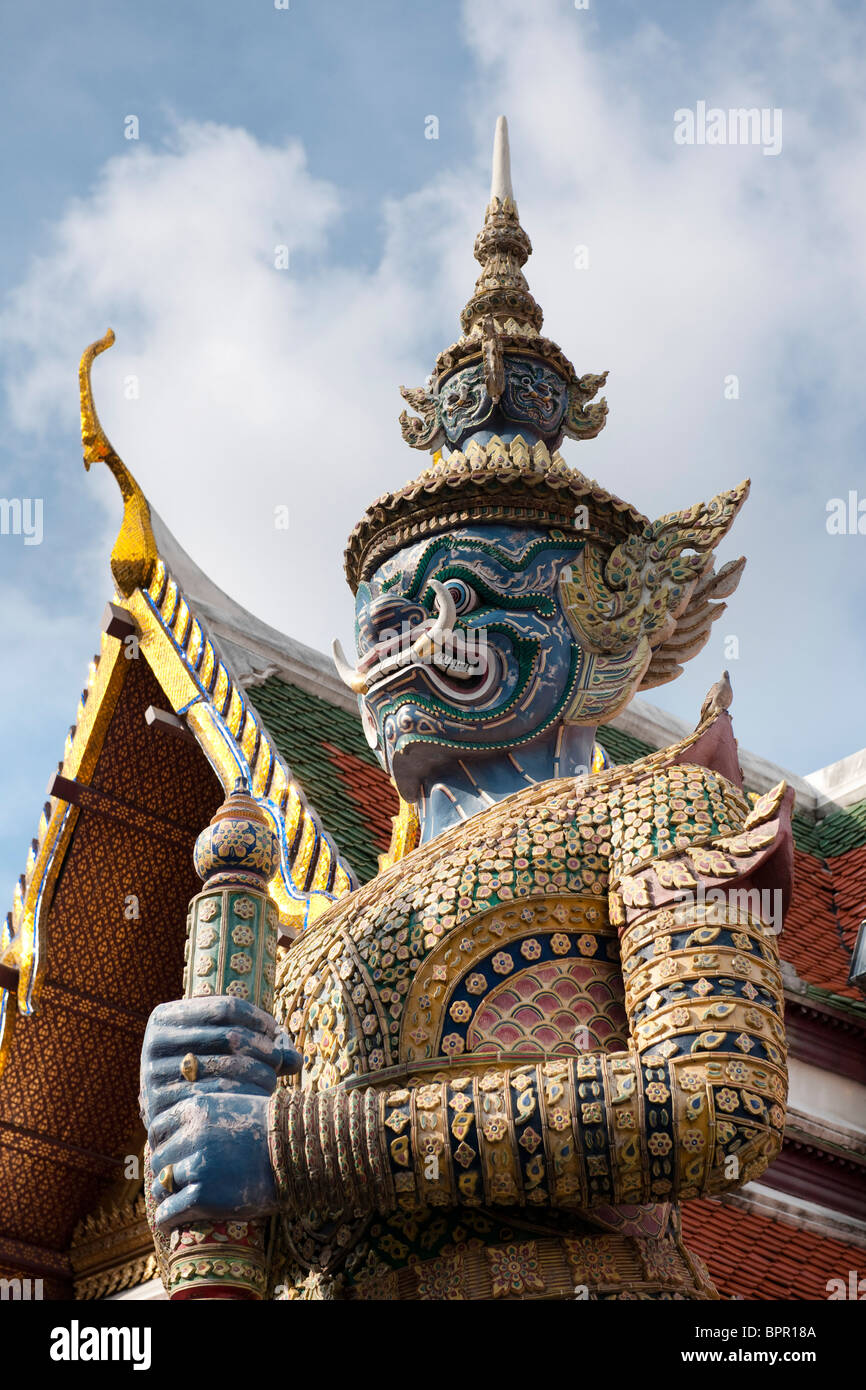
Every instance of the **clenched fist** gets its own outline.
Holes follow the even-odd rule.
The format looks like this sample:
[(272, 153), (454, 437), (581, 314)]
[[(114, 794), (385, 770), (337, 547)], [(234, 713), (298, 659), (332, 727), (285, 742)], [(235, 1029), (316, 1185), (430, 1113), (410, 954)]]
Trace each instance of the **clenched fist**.
[(148, 1022), (143, 1046), (140, 1101), (150, 1145), (158, 1226), (171, 1227), (199, 1219), (249, 1218), (266, 1215), (276, 1210), (276, 1194), (267, 1145), (267, 1106), (280, 1074), (299, 1072), (302, 1062), (286, 1034), (265, 1011), (230, 995), (163, 1003), (154, 1010)]

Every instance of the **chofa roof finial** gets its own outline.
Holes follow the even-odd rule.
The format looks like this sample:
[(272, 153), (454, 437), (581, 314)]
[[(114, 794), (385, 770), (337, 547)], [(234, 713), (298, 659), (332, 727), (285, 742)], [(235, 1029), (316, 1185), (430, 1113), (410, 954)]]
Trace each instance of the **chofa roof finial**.
[(91, 370), (94, 359), (114, 344), (115, 336), (110, 327), (103, 338), (91, 344), (83, 353), (79, 368), (79, 379), (82, 441), (85, 467), (88, 471), (93, 462), (104, 461), (118, 483), (124, 503), (124, 517), (111, 557), (111, 569), (121, 594), (127, 598), (137, 587), (146, 588), (159, 553), (152, 531), (149, 505), (137, 482), (111, 444), (100, 422), (94, 402), (91, 381)]

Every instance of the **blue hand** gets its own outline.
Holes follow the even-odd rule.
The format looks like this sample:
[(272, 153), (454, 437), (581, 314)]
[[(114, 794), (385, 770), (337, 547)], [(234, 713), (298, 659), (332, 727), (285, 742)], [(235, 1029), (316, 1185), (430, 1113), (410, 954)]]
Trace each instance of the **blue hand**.
[[(267, 1109), (279, 1075), (300, 1070), (301, 1059), (285, 1033), (268, 1013), (230, 995), (160, 1004), (147, 1023), (142, 1056), (141, 1087), (142, 1116), (147, 1127), (154, 1174), (171, 1164), (173, 1192), (155, 1181), (152, 1192), (158, 1204), (157, 1224), (168, 1227), (197, 1219), (248, 1219), (276, 1209), (276, 1195), (267, 1146)], [(180, 1068), (188, 1054), (195, 1058), (196, 1080), (187, 1080)]]

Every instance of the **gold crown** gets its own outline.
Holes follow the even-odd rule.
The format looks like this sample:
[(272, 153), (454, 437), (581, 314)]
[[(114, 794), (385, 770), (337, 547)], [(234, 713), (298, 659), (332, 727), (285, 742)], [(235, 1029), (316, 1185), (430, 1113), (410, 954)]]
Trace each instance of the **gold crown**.
[(555, 529), (570, 537), (598, 540), (608, 549), (645, 529), (649, 521), (632, 506), (609, 493), (540, 442), (530, 446), (521, 436), (506, 443), (496, 436), (485, 444), (471, 441), (464, 452), (454, 450), (446, 459), (437, 454), (431, 466), (402, 488), (386, 494), (371, 505), (350, 536), (345, 553), (345, 571), (353, 593), (390, 554), (425, 537), (471, 523), (504, 524)]
[[(496, 129), (490, 202), (473, 251), (482, 268), (471, 297), (461, 315), (462, 337), (438, 357), (429, 388), (401, 388), (401, 393), (421, 418), (401, 414), (402, 434), (411, 447), (434, 450), (433, 462), (416, 479), (374, 501), (351, 534), (345, 553), (345, 570), (353, 592), (388, 555), (419, 538), (472, 522), (548, 528), (598, 538), (611, 546), (644, 528), (647, 518), (565, 463), (554, 447), (563, 434), (575, 439), (591, 439), (603, 428), (608, 410), (605, 399), (590, 404), (608, 373), (579, 375), (558, 345), (540, 335), (543, 312), (531, 294), (522, 270), (532, 247), (519, 221), (511, 184), (507, 122), (500, 116)], [(498, 404), (505, 388), (505, 362), (514, 357), (536, 359), (559, 376), (568, 402), (552, 441), (529, 443), (519, 434), (507, 442), (487, 430), (485, 443), (473, 440), (449, 453), (437, 396), (442, 384), (458, 370), (480, 361), (490, 401)]]

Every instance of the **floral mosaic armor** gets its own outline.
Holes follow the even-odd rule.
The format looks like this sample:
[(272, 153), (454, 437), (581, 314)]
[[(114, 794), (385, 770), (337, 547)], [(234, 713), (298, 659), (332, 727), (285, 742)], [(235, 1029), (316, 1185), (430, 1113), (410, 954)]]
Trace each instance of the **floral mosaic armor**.
[[(757, 1178), (781, 1147), (787, 1089), (778, 934), (791, 883), (790, 791), (782, 783), (758, 799), (745, 794), (732, 730), (728, 679), (711, 689), (694, 734), (635, 763), (613, 768), (595, 736), (638, 692), (672, 680), (705, 644), (745, 566), (742, 557), (714, 569), (714, 554), (748, 495), (748, 483), (653, 522), (566, 463), (557, 451), (562, 439), (591, 440), (605, 425), (607, 403), (592, 401), (607, 374), (579, 376), (558, 345), (541, 336), (542, 315), (521, 271), (531, 249), (511, 192), (506, 124), (499, 120), (490, 203), (474, 249), (482, 271), (461, 319), (461, 338), (440, 355), (424, 389), (404, 390), (403, 438), (433, 458), (415, 480), (375, 501), (349, 536), (345, 568), (356, 604), (356, 658), (334, 645), (337, 670), (356, 695), (366, 738), (401, 796), (392, 844), (376, 879), (337, 900), (288, 947), (256, 1010), (198, 996), (156, 1010), (144, 1044), (142, 1095), (158, 1172), (152, 1194), (159, 1240), (181, 1246), (181, 1279), (215, 1281), (213, 1260), (201, 1274), (176, 1228), (192, 1218), (202, 1241), (230, 1216), (237, 1241), (278, 1209), (276, 1245), (257, 1237), (252, 1275), (226, 1274), (230, 1297), (405, 1299), (716, 1298), (705, 1269), (681, 1242), (678, 1203)], [(187, 1036), (213, 1052), (202, 1060), (208, 1084), (178, 1082)], [(282, 1061), (270, 1006), (304, 1060)]]
[(714, 1298), (705, 1270), (680, 1242), (676, 1200), (721, 1192), (759, 1175), (781, 1147), (786, 1089), (781, 980), (775, 938), (754, 908), (755, 884), (784, 879), (789, 795), (781, 785), (751, 807), (736, 782), (691, 760), (697, 752), (732, 747), (728, 715), (681, 746), (584, 781), (556, 780), (526, 789), (420, 848), (330, 913), (290, 950), (278, 980), (278, 1005), (305, 1059), (302, 1084), (277, 1091), (272, 1108), (272, 1150), (290, 1255), (281, 1280), (289, 1297), (310, 1289), (309, 1271), (349, 1298), (629, 1297)]

